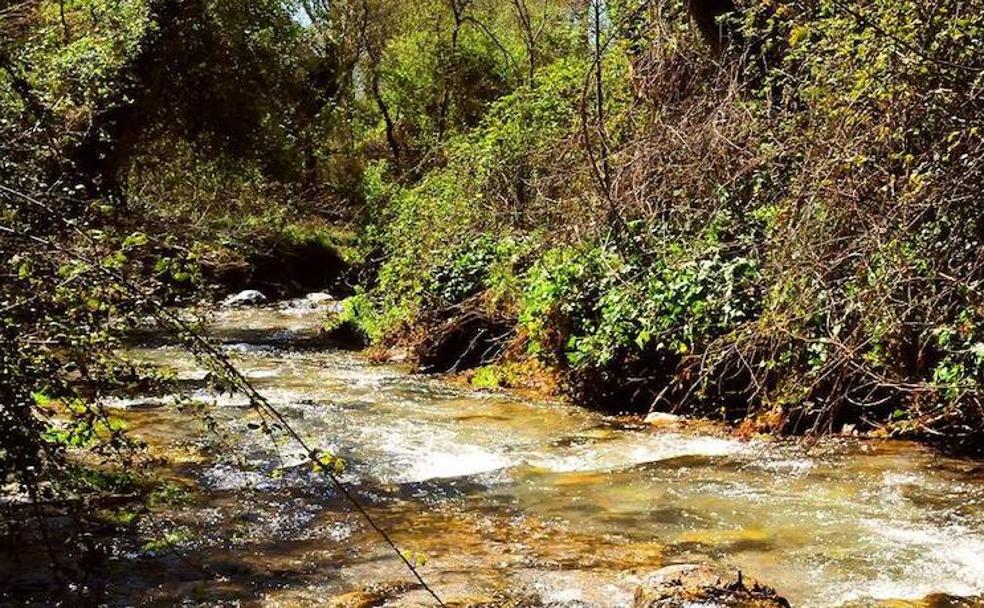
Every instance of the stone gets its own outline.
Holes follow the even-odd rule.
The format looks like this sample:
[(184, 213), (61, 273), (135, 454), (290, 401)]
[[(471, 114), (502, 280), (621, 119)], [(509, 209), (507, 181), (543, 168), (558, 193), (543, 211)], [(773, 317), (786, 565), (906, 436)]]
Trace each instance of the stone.
[(645, 423), (658, 428), (674, 426), (682, 422), (684, 417), (664, 412), (650, 412), (644, 420)]
[(278, 307), (282, 310), (289, 311), (309, 311), (322, 310), (334, 314), (340, 314), (343, 310), (342, 303), (329, 293), (323, 292), (313, 292), (302, 297), (281, 302)]
[(336, 298), (329, 293), (325, 292), (313, 292), (305, 295), (303, 299), (315, 305), (321, 305), (336, 301)]
[(386, 604), (405, 593), (419, 588), (419, 585), (410, 583), (382, 583), (369, 586), (362, 589), (335, 596), (328, 601), (327, 605), (332, 608), (372, 608)]
[(375, 591), (353, 591), (335, 597), (331, 599), (328, 605), (332, 608), (371, 608), (379, 605), (385, 602), (388, 598), (386, 594)]
[(698, 564), (681, 564), (668, 566), (650, 574), (635, 592), (633, 608), (683, 608), (696, 605), (715, 606), (725, 608), (790, 608), (790, 604), (773, 590), (753, 580), (744, 578), (740, 572), (729, 576), (713, 566)]
[(263, 304), (269, 300), (261, 291), (248, 289), (227, 297), (222, 303), (223, 307), (231, 308), (249, 306), (253, 306)]

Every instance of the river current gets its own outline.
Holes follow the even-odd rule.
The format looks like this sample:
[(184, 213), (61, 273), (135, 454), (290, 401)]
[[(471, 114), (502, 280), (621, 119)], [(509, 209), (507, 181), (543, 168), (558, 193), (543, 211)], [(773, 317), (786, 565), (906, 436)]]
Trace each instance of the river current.
[[(445, 600), (478, 601), (502, 592), (532, 594), (559, 606), (631, 606), (633, 592), (647, 574), (673, 563), (712, 563), (750, 575), (776, 588), (796, 606), (807, 608), (889, 605), (964, 606), (942, 596), (980, 597), (984, 592), (984, 464), (942, 456), (910, 443), (836, 440), (810, 446), (778, 441), (743, 441), (728, 436), (648, 428), (639, 422), (560, 403), (532, 400), (508, 393), (471, 390), (394, 365), (371, 365), (360, 354), (316, 346), (324, 309), (304, 300), (282, 305), (218, 313), (210, 330), (237, 366), (306, 439), (345, 458), (344, 480)], [(127, 575), (111, 591), (121, 604), (220, 603), (273, 606), (325, 605), (340, 597), (397, 606), (428, 605), (428, 595), (416, 588), (398, 560), (344, 500), (303, 462), (303, 455), (282, 437), (278, 443), (256, 428), (261, 422), (243, 397), (209, 392), (202, 381), (206, 373), (182, 348), (160, 344), (132, 348), (131, 357), (169, 369), (226, 433), (221, 439), (205, 431), (205, 420), (177, 410), (169, 398), (134, 398), (108, 404), (151, 449), (169, 457), (163, 474), (190, 490), (188, 498), (158, 507), (142, 526), (143, 535), (167, 539), (167, 552), (154, 545), (120, 551), (114, 559)]]

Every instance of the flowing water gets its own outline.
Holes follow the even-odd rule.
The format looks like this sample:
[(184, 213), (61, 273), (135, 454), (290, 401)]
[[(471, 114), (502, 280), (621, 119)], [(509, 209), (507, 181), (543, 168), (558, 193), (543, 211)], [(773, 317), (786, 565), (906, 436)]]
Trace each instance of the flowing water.
[[(876, 600), (923, 598), (936, 593), (967, 597), (984, 595), (984, 465), (937, 455), (910, 443), (832, 442), (813, 447), (648, 429), (637, 423), (576, 407), (463, 388), (395, 366), (370, 365), (359, 354), (312, 347), (324, 312), (304, 305), (227, 312), (218, 316), (213, 330), (234, 362), (305, 438), (346, 458), (344, 479), (445, 599), (474, 602), (503, 590), (535, 594), (556, 605), (631, 606), (633, 591), (648, 574), (668, 564), (710, 562), (747, 573), (779, 589), (796, 607), (881, 606)], [(307, 466), (295, 446), (283, 441), (276, 448), (243, 398), (206, 392), (198, 364), (176, 346), (134, 348), (133, 357), (173, 370), (191, 395), (213, 405), (207, 410), (230, 435), (221, 441), (201, 431), (204, 423), (174, 409), (167, 399), (134, 399), (111, 404), (135, 433), (172, 460), (165, 473), (196, 489), (190, 499), (160, 508), (140, 526), (145, 538), (167, 538), (174, 549), (121, 547), (114, 559), (126, 574), (111, 590), (122, 604), (226, 601), (269, 606), (324, 605), (340, 595), (361, 590), (368, 605), (428, 605), (428, 598), (359, 516)], [(952, 605), (940, 598), (924, 605)]]

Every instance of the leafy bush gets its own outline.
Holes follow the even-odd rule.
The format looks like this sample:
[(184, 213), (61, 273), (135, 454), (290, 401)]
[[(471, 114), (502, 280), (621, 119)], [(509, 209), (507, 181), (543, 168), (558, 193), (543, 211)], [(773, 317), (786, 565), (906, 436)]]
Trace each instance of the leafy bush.
[[(968, 433), (984, 424), (977, 407), (981, 389), (981, 189), (984, 140), (980, 97), (972, 93), (982, 77), (982, 12), (952, 1), (929, 6), (906, 0), (884, 0), (863, 4), (747, 1), (737, 18), (723, 20), (740, 46), (715, 59), (694, 39), (683, 2), (670, 2), (657, 28), (616, 25), (602, 61), (602, 104), (598, 111), (592, 58), (572, 52), (537, 71), (535, 79), (491, 104), (479, 125), (444, 146), (445, 161), (412, 185), (389, 186), (371, 231), (387, 257), (369, 300), (402, 320), (390, 327), (403, 332), (429, 320), (434, 310), (478, 296), (512, 317), (527, 353), (565, 370), (577, 395), (590, 383), (608, 386), (599, 397), (646, 407), (660, 394), (661, 404), (759, 419), (764, 426), (792, 431), (829, 431), (864, 420), (869, 429)], [(524, 243), (523, 253), (510, 263), (508, 297), (492, 297), (489, 270), (504, 260), (485, 240), (503, 235)], [(636, 385), (627, 393), (615, 390), (631, 376)]]

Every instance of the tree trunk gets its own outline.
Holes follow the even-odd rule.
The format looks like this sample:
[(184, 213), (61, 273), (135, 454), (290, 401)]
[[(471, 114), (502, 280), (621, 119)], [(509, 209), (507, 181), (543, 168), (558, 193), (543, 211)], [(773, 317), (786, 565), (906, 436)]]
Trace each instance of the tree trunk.
[(381, 61), (380, 55), (369, 36), (370, 14), (370, 7), (368, 1), (363, 0), (360, 36), (370, 62), (370, 73), (369, 78), (370, 92), (384, 121), (386, 138), (392, 155), (396, 172), (400, 172), (401, 162), (400, 146), (396, 135), (396, 128), (387, 104), (382, 94), (380, 86), (380, 75), (379, 68)]

